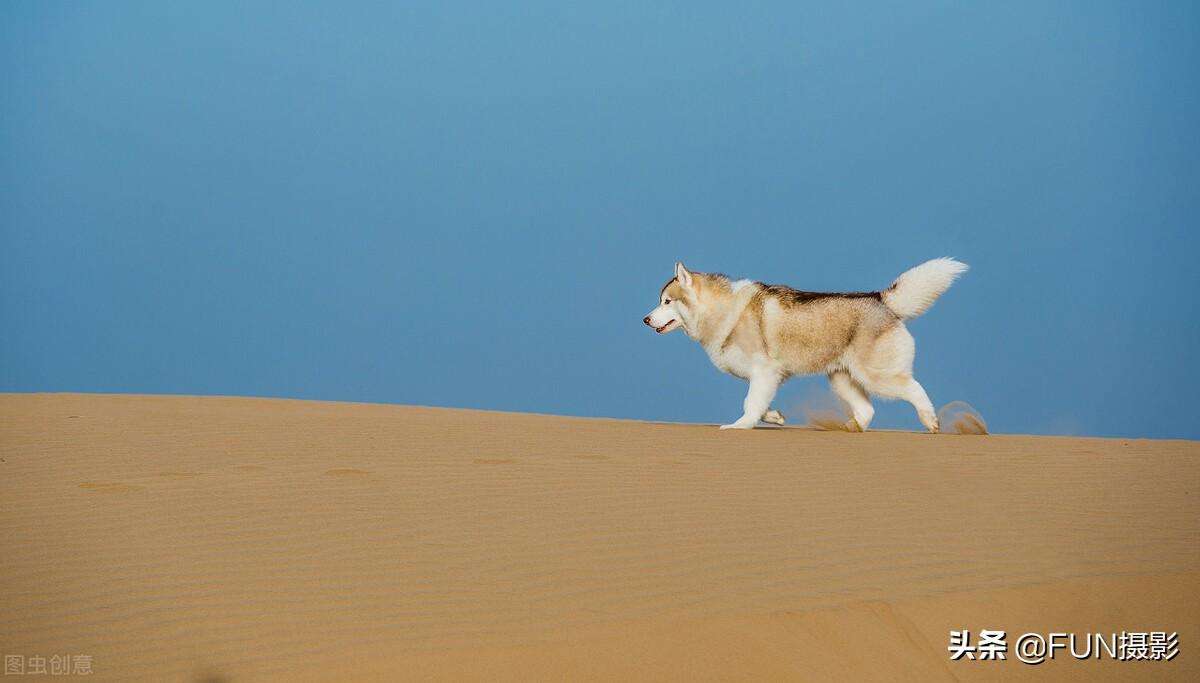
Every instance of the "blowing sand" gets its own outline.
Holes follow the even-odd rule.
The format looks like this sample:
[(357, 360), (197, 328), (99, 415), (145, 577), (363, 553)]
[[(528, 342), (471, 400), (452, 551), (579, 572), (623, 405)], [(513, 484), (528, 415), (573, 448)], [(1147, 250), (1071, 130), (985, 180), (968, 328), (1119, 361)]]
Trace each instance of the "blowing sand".
[[(1200, 660), (1200, 442), (1109, 439), (823, 432), (798, 428), (723, 433), (712, 427), (375, 405), (252, 399), (75, 395), (0, 395), (0, 654), (90, 654), (96, 680), (205, 680), (428, 678), (924, 680), (1003, 677), (1199, 679)], [(1180, 655), (1170, 662), (1079, 661), (1065, 657), (1040, 665), (948, 660), (948, 630), (1052, 631), (1178, 631)]]

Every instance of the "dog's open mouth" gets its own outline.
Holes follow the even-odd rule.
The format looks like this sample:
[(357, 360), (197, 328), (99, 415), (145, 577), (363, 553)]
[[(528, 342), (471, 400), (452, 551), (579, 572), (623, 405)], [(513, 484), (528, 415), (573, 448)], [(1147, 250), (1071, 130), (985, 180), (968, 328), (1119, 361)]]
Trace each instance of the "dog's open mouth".
[(660, 334), (664, 333), (668, 328), (675, 324), (676, 320), (672, 319), (667, 323), (660, 327), (655, 328), (656, 332)]

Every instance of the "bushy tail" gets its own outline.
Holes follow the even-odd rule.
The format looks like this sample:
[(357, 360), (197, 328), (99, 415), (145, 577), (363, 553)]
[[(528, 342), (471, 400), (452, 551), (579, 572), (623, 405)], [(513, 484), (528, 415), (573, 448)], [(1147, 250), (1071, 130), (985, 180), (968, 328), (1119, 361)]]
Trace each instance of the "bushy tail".
[(908, 319), (919, 316), (929, 309), (933, 304), (951, 285), (957, 277), (969, 269), (967, 265), (949, 257), (942, 257), (925, 262), (901, 274), (890, 287), (881, 293), (882, 299), (889, 309), (901, 318)]

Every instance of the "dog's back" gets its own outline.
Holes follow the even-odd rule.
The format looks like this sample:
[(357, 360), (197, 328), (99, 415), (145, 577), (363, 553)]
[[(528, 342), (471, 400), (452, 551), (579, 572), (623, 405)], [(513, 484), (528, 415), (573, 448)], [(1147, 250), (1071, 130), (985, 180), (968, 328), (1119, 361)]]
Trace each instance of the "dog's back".
[(771, 356), (779, 361), (788, 375), (821, 373), (833, 366), (856, 341), (865, 337), (875, 337), (884, 328), (899, 321), (883, 304), (879, 293), (817, 293), (800, 291), (777, 285), (764, 285), (757, 296), (762, 301), (758, 307), (762, 320), (762, 333)]

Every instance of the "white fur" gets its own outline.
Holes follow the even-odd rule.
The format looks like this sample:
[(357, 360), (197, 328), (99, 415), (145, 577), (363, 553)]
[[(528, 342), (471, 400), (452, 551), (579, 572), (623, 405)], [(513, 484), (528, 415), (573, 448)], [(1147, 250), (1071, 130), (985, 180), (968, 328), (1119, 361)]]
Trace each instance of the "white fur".
[(890, 287), (882, 293), (882, 299), (891, 311), (901, 318), (908, 319), (917, 317), (925, 313), (940, 296), (949, 288), (956, 278), (968, 270), (967, 265), (949, 257), (942, 257), (925, 262), (901, 274)]
[(663, 304), (657, 307), (647, 316), (645, 320), (647, 324), (654, 328), (660, 333), (667, 333), (680, 327), (681, 323), (681, 317), (677, 311), (673, 303), (669, 304)]

